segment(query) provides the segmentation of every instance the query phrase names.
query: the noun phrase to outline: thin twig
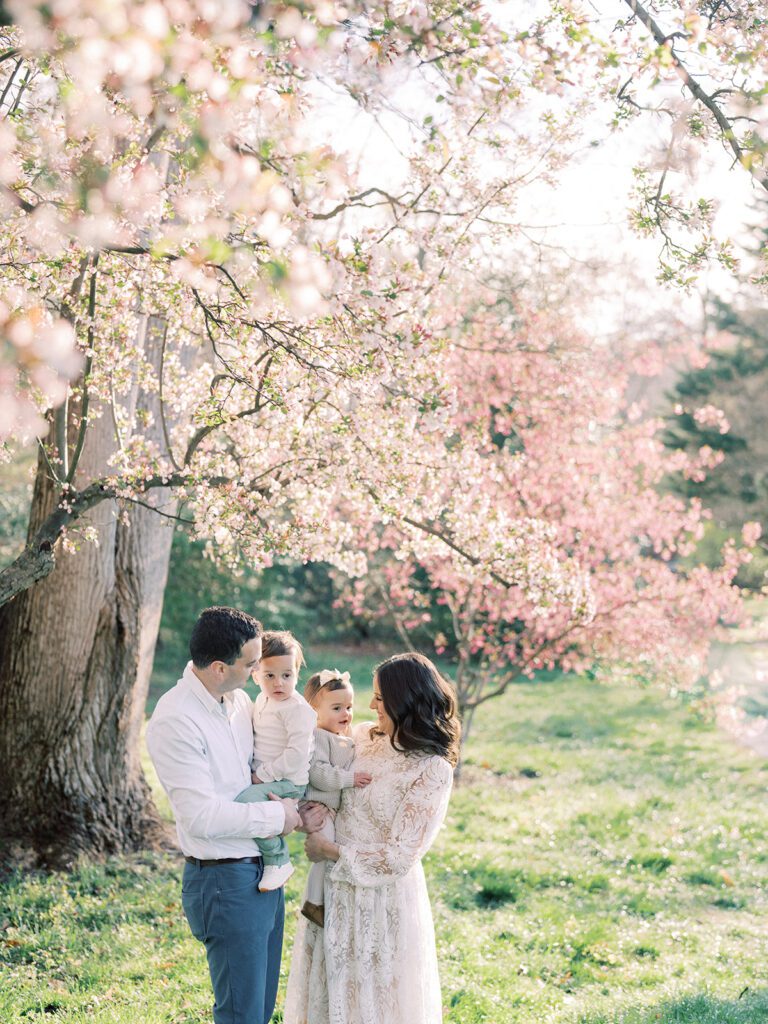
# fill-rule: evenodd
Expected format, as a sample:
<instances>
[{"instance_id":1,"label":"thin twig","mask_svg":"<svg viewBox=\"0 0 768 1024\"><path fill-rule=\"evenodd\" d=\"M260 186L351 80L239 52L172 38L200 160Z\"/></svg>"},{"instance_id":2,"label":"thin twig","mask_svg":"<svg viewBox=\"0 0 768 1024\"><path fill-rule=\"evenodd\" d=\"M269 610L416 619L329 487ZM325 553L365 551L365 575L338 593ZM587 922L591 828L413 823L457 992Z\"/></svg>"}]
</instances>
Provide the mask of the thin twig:
<instances>
[{"instance_id":1,"label":"thin twig","mask_svg":"<svg viewBox=\"0 0 768 1024\"><path fill-rule=\"evenodd\" d=\"M33 75L33 70L29 67L21 83L12 106L10 108L8 114L9 117L16 113L19 107L23 95Z\"/></svg>"},{"instance_id":2,"label":"thin twig","mask_svg":"<svg viewBox=\"0 0 768 1024\"><path fill-rule=\"evenodd\" d=\"M122 497L121 501L140 506L153 512L165 518L187 525L194 525L195 520L186 518L162 511L161 509L149 503L136 498Z\"/></svg>"},{"instance_id":3,"label":"thin twig","mask_svg":"<svg viewBox=\"0 0 768 1024\"><path fill-rule=\"evenodd\" d=\"M181 467L178 463L173 452L165 410L164 389L164 368L167 334L167 322L165 322L161 344L159 372L159 382L158 397L160 408L161 423L166 446L166 451L175 469L180 471Z\"/></svg>"},{"instance_id":4,"label":"thin twig","mask_svg":"<svg viewBox=\"0 0 768 1024\"><path fill-rule=\"evenodd\" d=\"M23 58L20 58L11 72L0 97L0 109L1 109L13 84L15 77L19 70L23 62ZM7 55L2 58L6 59Z\"/></svg>"}]
</instances>

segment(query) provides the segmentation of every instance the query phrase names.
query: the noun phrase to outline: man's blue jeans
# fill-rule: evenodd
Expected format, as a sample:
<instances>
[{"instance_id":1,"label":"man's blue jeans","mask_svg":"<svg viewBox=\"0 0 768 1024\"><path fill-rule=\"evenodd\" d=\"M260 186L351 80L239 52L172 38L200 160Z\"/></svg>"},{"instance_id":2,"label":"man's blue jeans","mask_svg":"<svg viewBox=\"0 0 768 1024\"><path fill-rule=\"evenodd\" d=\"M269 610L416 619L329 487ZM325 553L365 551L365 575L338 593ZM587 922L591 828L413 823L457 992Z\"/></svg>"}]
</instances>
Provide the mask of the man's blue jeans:
<instances>
[{"instance_id":1,"label":"man's blue jeans","mask_svg":"<svg viewBox=\"0 0 768 1024\"><path fill-rule=\"evenodd\" d=\"M284 924L283 889L260 893L257 887L264 869L261 860L255 863L239 862L200 867L186 862L183 875L182 905L193 935L205 945L214 996L213 1017L215 1024L268 1024L274 1008L278 984Z\"/></svg>"}]
</instances>

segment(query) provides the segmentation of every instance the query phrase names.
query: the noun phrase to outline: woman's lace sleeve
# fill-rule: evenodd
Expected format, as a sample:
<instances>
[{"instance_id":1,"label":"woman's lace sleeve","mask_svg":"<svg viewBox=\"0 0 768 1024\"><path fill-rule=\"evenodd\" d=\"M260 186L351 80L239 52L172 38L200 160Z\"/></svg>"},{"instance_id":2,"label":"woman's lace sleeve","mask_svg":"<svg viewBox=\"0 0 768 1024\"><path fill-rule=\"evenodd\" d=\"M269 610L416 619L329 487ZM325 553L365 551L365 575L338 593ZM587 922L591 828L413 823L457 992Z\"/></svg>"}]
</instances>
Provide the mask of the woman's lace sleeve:
<instances>
[{"instance_id":1,"label":"woman's lace sleeve","mask_svg":"<svg viewBox=\"0 0 768 1024\"><path fill-rule=\"evenodd\" d=\"M452 786L453 771L449 763L441 757L431 757L424 760L423 768L406 793L393 818L388 835L382 843L373 845L340 844L340 856L330 873L330 878L336 881L345 881L357 885L374 887L388 884L405 875L423 856L433 842L445 817Z\"/></svg>"}]
</instances>

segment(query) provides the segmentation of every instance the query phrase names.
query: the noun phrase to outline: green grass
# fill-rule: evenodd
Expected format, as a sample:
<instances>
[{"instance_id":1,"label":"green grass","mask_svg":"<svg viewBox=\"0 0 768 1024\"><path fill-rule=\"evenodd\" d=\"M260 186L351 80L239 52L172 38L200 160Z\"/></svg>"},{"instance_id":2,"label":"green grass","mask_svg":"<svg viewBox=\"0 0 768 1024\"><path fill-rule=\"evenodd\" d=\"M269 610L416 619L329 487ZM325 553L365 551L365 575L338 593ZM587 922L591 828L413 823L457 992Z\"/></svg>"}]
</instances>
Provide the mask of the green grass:
<instances>
[{"instance_id":1,"label":"green grass","mask_svg":"<svg viewBox=\"0 0 768 1024\"><path fill-rule=\"evenodd\" d=\"M768 850L765 823L767 766L689 711L652 690L619 689L572 678L521 685L477 712L462 780L453 797L447 822L425 863L435 919L447 1024L762 1024L768 1021ZM56 1021L65 1024L202 1024L210 1021L210 993L202 948L189 936L179 903L179 862L171 856L147 855L82 866L69 875L15 875L0 890L0 1020L5 1024ZM351 668L357 685L358 718L366 715L372 660L318 649L309 666ZM298 869L287 890L290 941L306 868L297 839L290 839Z\"/></svg>"}]
</instances>

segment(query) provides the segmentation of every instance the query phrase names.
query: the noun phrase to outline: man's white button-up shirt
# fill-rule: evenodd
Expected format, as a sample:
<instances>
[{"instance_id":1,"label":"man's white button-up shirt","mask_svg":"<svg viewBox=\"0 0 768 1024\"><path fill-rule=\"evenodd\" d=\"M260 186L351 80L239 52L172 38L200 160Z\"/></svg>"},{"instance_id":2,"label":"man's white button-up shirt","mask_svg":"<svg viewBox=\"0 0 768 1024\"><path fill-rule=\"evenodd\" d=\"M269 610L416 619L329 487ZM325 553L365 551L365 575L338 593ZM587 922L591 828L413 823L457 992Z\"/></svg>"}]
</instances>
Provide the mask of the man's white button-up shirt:
<instances>
[{"instance_id":1,"label":"man's white button-up shirt","mask_svg":"<svg viewBox=\"0 0 768 1024\"><path fill-rule=\"evenodd\" d=\"M260 853L252 838L277 836L284 828L285 814L279 803L235 803L234 798L251 783L251 760L253 748L252 703L245 691L236 690L225 696L222 703L212 696L194 672L190 661L177 685L160 698L147 728L147 746L161 783L168 796L175 816L179 843L184 854L202 859L255 856Z\"/></svg>"}]
</instances>

